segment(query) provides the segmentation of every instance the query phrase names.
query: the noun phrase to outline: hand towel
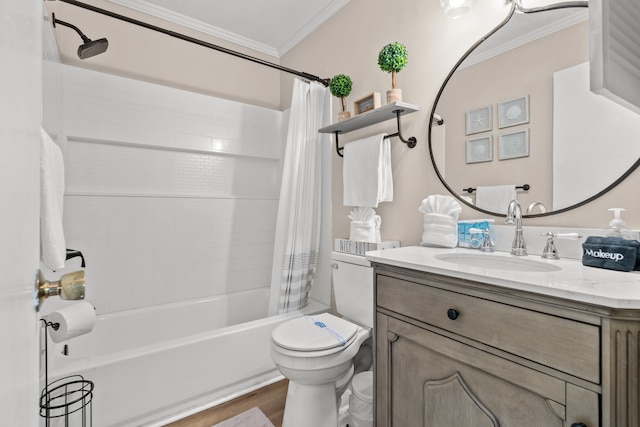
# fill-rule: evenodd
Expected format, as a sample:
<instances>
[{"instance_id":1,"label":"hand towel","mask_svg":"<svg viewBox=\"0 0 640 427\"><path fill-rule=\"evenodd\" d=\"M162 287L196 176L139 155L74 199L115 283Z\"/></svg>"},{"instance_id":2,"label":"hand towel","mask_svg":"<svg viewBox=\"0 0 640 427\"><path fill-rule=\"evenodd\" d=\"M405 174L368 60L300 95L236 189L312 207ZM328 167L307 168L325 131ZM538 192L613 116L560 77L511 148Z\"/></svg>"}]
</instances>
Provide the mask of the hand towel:
<instances>
[{"instance_id":1,"label":"hand towel","mask_svg":"<svg viewBox=\"0 0 640 427\"><path fill-rule=\"evenodd\" d=\"M475 205L479 208L492 212L504 214L506 215L509 203L516 198L516 190L515 185L499 185L497 186L478 186L476 190L476 198Z\"/></svg>"},{"instance_id":2,"label":"hand towel","mask_svg":"<svg viewBox=\"0 0 640 427\"><path fill-rule=\"evenodd\" d=\"M393 182L392 178L390 141L384 138L386 134L381 134L348 143L344 147L343 181L344 189L343 202L345 206L371 207L376 208L379 202L388 202L393 200Z\"/></svg>"},{"instance_id":3,"label":"hand towel","mask_svg":"<svg viewBox=\"0 0 640 427\"><path fill-rule=\"evenodd\" d=\"M41 188L40 215L41 241L41 259L44 265L54 271L64 267L66 255L66 245L64 236L62 219L63 209L64 183L64 168L62 152L45 131L41 128L41 174L40 178Z\"/></svg>"}]
</instances>

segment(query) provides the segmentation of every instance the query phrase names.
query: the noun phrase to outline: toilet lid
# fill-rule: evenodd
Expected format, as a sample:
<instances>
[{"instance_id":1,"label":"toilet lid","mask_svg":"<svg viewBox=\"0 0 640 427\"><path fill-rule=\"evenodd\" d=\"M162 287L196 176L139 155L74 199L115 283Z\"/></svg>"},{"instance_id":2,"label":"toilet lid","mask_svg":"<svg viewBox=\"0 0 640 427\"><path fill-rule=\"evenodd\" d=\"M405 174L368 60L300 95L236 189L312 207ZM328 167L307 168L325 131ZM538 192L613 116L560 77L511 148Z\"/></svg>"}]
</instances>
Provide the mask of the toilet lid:
<instances>
[{"instance_id":1,"label":"toilet lid","mask_svg":"<svg viewBox=\"0 0 640 427\"><path fill-rule=\"evenodd\" d=\"M273 341L279 346L290 350L301 351L317 351L330 349L343 346L357 333L358 326L350 322L327 313L322 314L305 316L287 321L275 328L272 334Z\"/></svg>"}]
</instances>

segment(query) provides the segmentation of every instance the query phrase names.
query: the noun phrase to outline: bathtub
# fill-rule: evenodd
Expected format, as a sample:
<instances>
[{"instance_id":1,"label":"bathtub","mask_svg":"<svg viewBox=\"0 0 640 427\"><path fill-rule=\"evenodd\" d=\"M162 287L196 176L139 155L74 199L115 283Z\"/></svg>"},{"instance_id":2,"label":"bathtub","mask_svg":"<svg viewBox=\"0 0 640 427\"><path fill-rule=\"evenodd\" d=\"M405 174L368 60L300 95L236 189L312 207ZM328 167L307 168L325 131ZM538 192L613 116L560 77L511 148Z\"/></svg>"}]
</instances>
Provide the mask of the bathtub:
<instances>
[{"instance_id":1,"label":"bathtub","mask_svg":"<svg viewBox=\"0 0 640 427\"><path fill-rule=\"evenodd\" d=\"M81 375L95 384L92 406L93 427L161 426L276 381L282 378L270 358L270 339L272 330L281 322L302 315L302 311L267 317L268 290L255 290L217 297L98 316L93 332L56 345L48 340L48 373L50 381L70 375ZM328 310L326 306L312 301L303 313L315 313Z\"/></svg>"}]
</instances>

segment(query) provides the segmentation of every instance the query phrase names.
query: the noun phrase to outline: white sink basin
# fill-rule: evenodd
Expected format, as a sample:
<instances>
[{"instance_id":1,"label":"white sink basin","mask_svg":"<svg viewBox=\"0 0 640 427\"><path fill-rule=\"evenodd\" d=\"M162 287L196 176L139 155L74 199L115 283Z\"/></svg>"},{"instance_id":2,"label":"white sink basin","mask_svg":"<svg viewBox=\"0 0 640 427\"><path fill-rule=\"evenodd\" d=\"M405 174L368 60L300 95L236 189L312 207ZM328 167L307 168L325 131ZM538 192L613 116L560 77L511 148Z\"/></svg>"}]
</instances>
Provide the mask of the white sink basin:
<instances>
[{"instance_id":1,"label":"white sink basin","mask_svg":"<svg viewBox=\"0 0 640 427\"><path fill-rule=\"evenodd\" d=\"M560 266L549 262L537 261L525 258L521 258L511 255L505 256L494 254L478 254L456 253L444 253L433 256L438 260L458 264L462 266L478 267L487 269L528 272L548 272L561 270Z\"/></svg>"}]
</instances>

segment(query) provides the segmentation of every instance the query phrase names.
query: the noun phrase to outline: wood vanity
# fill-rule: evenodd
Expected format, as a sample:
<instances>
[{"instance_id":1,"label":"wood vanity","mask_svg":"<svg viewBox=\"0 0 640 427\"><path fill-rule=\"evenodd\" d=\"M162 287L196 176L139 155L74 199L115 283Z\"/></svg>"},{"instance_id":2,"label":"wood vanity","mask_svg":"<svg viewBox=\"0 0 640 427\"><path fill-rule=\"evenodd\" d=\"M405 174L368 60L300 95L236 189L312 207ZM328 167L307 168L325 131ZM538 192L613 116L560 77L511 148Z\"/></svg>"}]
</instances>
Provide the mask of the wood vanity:
<instances>
[{"instance_id":1,"label":"wood vanity","mask_svg":"<svg viewBox=\"0 0 640 427\"><path fill-rule=\"evenodd\" d=\"M434 248L409 247L367 253L375 268L376 345L375 362L375 418L377 427L450 426L499 427L628 427L640 425L640 385L638 379L640 360L640 274L615 272L584 267L577 261L562 261L562 271L527 273L446 264L433 258ZM607 290L607 282L618 281ZM617 297L626 293L628 298Z\"/></svg>"}]
</instances>

